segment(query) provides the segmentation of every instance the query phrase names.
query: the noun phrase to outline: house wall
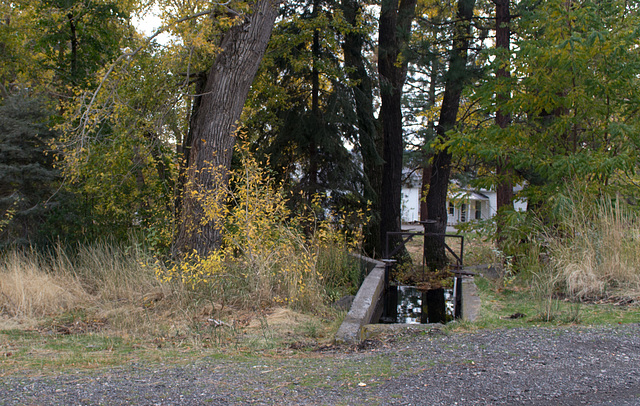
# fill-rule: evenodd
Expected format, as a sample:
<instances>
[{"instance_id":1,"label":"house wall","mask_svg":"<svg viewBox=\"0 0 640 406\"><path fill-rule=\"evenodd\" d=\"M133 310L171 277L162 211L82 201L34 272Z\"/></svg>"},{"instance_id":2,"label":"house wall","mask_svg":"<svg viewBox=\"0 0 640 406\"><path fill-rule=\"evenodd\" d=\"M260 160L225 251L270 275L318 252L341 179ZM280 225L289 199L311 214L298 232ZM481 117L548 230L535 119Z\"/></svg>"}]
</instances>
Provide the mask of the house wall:
<instances>
[{"instance_id":1,"label":"house wall","mask_svg":"<svg viewBox=\"0 0 640 406\"><path fill-rule=\"evenodd\" d=\"M493 191L482 191L482 193L489 197L488 218L493 217L497 212L497 193ZM514 200L513 204L516 211L527 211L527 204L526 200ZM514 188L514 193L522 189L521 187Z\"/></svg>"},{"instance_id":2,"label":"house wall","mask_svg":"<svg viewBox=\"0 0 640 406\"><path fill-rule=\"evenodd\" d=\"M407 223L420 221L420 188L416 187L402 187L402 221ZM480 201L482 206L481 211L482 219L488 219L492 217L496 214L497 202L497 195L495 191L490 191L482 190L481 193L486 196L489 200L476 200L470 199L466 201L467 209L466 222L475 219L475 202ZM455 207L453 215L449 214L447 220L447 225L455 225L459 223L461 218L461 212L460 207ZM527 207L527 202L522 200L516 200L514 203L514 209L520 211L526 211ZM447 212L449 209L449 204L447 201Z\"/></svg>"},{"instance_id":3,"label":"house wall","mask_svg":"<svg viewBox=\"0 0 640 406\"><path fill-rule=\"evenodd\" d=\"M489 201L483 200L467 199L464 204L466 205L465 222L468 222L476 220L476 203L479 202L481 206L480 209L480 219L490 219L490 208ZM448 216L447 221L447 225L453 226L462 222L462 206L459 204L453 208L453 214L451 214L449 202L448 200L447 205Z\"/></svg>"},{"instance_id":4,"label":"house wall","mask_svg":"<svg viewBox=\"0 0 640 406\"><path fill-rule=\"evenodd\" d=\"M527 209L527 202L524 200L515 200L514 203L514 209L517 211L526 211Z\"/></svg>"},{"instance_id":5,"label":"house wall","mask_svg":"<svg viewBox=\"0 0 640 406\"><path fill-rule=\"evenodd\" d=\"M419 215L420 205L420 188L402 188L402 221L407 223L412 222L416 222L420 219Z\"/></svg>"}]
</instances>

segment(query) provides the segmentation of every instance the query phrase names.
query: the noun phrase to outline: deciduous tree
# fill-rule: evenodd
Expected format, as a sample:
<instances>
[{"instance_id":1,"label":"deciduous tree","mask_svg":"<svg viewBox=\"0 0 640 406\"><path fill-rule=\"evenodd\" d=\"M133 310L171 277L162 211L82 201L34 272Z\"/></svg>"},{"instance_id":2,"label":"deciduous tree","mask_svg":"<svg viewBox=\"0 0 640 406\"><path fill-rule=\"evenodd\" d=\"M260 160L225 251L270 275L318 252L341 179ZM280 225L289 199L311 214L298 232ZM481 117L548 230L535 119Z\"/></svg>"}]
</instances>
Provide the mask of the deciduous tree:
<instances>
[{"instance_id":1,"label":"deciduous tree","mask_svg":"<svg viewBox=\"0 0 640 406\"><path fill-rule=\"evenodd\" d=\"M219 226L211 222L204 222L203 209L194 197L193 190L216 190L216 182L227 182L238 123L248 92L267 45L277 13L276 5L270 0L257 0L251 4L251 11L238 17L237 23L223 34L219 46L220 50L207 73L207 79L197 109L193 114L190 123L192 138L189 146L189 158L176 246L177 251L185 253L194 250L203 255L221 243Z\"/></svg>"}]
</instances>

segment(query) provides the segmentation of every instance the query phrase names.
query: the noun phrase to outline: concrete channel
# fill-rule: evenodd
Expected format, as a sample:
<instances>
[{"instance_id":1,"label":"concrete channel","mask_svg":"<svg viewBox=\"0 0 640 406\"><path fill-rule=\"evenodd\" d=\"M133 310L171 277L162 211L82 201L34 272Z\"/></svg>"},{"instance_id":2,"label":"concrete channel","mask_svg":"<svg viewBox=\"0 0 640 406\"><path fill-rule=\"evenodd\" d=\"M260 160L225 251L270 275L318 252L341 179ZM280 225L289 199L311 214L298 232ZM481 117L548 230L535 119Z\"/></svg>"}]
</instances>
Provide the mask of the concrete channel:
<instances>
[{"instance_id":1,"label":"concrete channel","mask_svg":"<svg viewBox=\"0 0 640 406\"><path fill-rule=\"evenodd\" d=\"M428 330L436 326L442 326L438 323L418 325L414 324L376 324L382 313L385 282L385 266L383 262L362 256L357 256L367 269L368 273L354 299L350 309L339 329L335 337L335 342L339 344L357 344L373 335L377 334L383 331L396 330ZM480 302L473 276L463 276L462 281L462 304L461 319L474 322L478 316L480 306Z\"/></svg>"}]
</instances>

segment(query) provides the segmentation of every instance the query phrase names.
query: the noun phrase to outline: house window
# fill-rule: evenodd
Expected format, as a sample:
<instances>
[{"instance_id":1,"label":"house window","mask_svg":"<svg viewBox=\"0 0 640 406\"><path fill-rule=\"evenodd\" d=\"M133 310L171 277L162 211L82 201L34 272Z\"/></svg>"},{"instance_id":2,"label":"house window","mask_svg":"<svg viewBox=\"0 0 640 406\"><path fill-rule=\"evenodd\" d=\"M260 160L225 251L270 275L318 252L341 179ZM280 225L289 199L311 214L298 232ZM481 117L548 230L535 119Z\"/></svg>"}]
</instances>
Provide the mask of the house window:
<instances>
[{"instance_id":1,"label":"house window","mask_svg":"<svg viewBox=\"0 0 640 406\"><path fill-rule=\"evenodd\" d=\"M476 201L475 204L475 218L476 220L480 220L482 217L482 208L481 201Z\"/></svg>"},{"instance_id":2,"label":"house window","mask_svg":"<svg viewBox=\"0 0 640 406\"><path fill-rule=\"evenodd\" d=\"M467 206L466 204L462 204L461 208L460 221L462 222L466 222L466 218Z\"/></svg>"},{"instance_id":3,"label":"house window","mask_svg":"<svg viewBox=\"0 0 640 406\"><path fill-rule=\"evenodd\" d=\"M452 216L455 214L455 207L453 203L451 202L449 202L448 205L448 214Z\"/></svg>"}]
</instances>

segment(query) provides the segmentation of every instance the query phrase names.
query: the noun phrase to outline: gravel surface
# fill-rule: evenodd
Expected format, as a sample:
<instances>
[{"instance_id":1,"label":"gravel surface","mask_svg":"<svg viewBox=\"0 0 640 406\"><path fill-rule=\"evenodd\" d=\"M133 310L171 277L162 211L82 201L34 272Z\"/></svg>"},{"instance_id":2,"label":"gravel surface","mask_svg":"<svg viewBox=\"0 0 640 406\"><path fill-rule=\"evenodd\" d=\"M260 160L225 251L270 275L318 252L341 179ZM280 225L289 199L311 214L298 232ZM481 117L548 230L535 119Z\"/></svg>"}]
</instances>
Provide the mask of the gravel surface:
<instances>
[{"instance_id":1,"label":"gravel surface","mask_svg":"<svg viewBox=\"0 0 640 406\"><path fill-rule=\"evenodd\" d=\"M411 334L373 342L358 350L341 348L274 356L254 355L237 359L229 357L206 357L184 366L134 364L112 369L95 371L73 371L53 376L13 376L0 378L0 405L238 405L247 404L270 405L535 405L640 405L640 324L607 327L535 328L499 330L482 330L470 333L443 334L436 330L429 333Z\"/></svg>"}]
</instances>

